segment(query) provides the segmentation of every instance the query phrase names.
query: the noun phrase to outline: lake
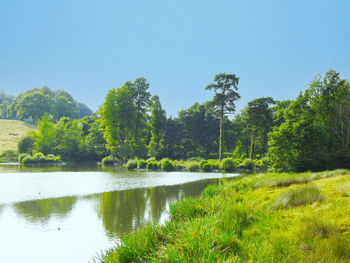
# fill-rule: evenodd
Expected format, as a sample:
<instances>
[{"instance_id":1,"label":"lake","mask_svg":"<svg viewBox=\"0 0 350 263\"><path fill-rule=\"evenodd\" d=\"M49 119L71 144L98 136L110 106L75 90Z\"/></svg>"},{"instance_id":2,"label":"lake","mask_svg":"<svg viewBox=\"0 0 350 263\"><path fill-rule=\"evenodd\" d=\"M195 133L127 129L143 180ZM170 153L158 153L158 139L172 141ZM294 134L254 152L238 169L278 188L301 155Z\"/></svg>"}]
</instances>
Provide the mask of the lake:
<instances>
[{"instance_id":1,"label":"lake","mask_svg":"<svg viewBox=\"0 0 350 263\"><path fill-rule=\"evenodd\" d=\"M90 164L81 165L43 168L29 168L13 166L0 166L0 262L91 262L94 256L118 243L120 237L147 223L162 223L169 218L169 205L185 197L199 195L204 188L211 184L216 184L240 174L177 172L146 172L126 171L119 168L105 168Z\"/></svg>"}]
</instances>

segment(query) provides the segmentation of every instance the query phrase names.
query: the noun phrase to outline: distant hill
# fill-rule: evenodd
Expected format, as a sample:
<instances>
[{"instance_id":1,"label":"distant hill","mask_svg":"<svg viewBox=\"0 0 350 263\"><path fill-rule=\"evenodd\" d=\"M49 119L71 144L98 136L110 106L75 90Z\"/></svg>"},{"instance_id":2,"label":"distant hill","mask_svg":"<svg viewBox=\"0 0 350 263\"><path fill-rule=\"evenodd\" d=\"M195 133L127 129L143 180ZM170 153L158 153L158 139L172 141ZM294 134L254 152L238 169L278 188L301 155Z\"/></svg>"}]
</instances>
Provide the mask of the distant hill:
<instances>
[{"instance_id":1,"label":"distant hill","mask_svg":"<svg viewBox=\"0 0 350 263\"><path fill-rule=\"evenodd\" d=\"M14 120L10 120L0 119L0 154L7 150L13 150L17 151L17 145L21 137L23 137L28 131L32 129L36 129L36 125L30 124L23 121Z\"/></svg>"},{"instance_id":2,"label":"distant hill","mask_svg":"<svg viewBox=\"0 0 350 263\"><path fill-rule=\"evenodd\" d=\"M16 120L14 119L26 120L30 119L35 123L47 112L55 122L62 117L68 117L74 119L81 118L85 116L89 116L93 113L89 107L75 100L71 94L63 90L52 90L45 86L41 88L34 88L21 93L16 96L8 95L2 90L0 90L0 118Z\"/></svg>"}]
</instances>

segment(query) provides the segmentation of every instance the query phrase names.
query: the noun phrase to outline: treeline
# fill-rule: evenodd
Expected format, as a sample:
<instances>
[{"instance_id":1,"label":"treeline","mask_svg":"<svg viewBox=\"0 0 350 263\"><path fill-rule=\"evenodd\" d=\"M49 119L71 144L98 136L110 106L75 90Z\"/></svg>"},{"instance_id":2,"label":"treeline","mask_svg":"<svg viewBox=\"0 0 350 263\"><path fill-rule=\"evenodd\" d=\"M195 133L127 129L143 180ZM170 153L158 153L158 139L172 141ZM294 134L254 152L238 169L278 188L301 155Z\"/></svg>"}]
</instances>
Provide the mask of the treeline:
<instances>
[{"instance_id":1,"label":"treeline","mask_svg":"<svg viewBox=\"0 0 350 263\"><path fill-rule=\"evenodd\" d=\"M339 72L329 70L324 76L318 75L308 84L306 89L295 100L277 101L269 97L258 98L252 101L231 120L226 115L235 111L234 102L239 99L238 88L238 78L232 74L218 74L214 79L214 83L208 85L207 89L214 91L213 100L201 104L197 103L187 109L181 110L176 118L167 118L165 111L162 107L158 96L149 94L149 84L145 78L138 78L134 82L128 81L121 87L110 90L98 112L93 116L76 120L61 118L57 121L50 121L47 114L38 123L38 131L23 138L19 145L19 152L31 153L36 152L59 155L64 160L100 160L106 156L124 161L134 158L145 159L153 157L159 160L165 158L184 160L194 157L206 159L218 159L229 157L240 160L247 159L259 159L273 169L301 171L306 170L319 170L346 167L350 167L350 86L348 81L340 78Z\"/></svg>"},{"instance_id":2,"label":"treeline","mask_svg":"<svg viewBox=\"0 0 350 263\"><path fill-rule=\"evenodd\" d=\"M51 120L56 121L63 117L68 117L74 119L83 118L81 117L92 115L92 111L85 105L76 101L69 93L63 90L58 90L54 91L45 86L42 88L34 88L19 94L15 97L7 94L2 90L0 92L0 118L11 119L30 120L36 123L38 119L42 118L46 112Z\"/></svg>"}]
</instances>

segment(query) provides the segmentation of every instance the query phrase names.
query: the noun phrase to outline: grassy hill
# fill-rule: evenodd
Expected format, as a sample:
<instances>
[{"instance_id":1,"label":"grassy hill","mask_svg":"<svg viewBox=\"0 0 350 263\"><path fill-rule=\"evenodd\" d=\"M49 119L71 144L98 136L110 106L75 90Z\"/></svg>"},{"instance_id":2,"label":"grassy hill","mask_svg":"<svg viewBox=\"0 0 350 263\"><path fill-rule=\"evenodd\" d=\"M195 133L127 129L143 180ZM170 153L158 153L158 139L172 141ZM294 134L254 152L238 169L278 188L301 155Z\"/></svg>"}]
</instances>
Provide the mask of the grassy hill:
<instances>
[{"instance_id":1,"label":"grassy hill","mask_svg":"<svg viewBox=\"0 0 350 263\"><path fill-rule=\"evenodd\" d=\"M17 151L17 146L18 142L22 136L23 136L31 129L36 129L36 125L35 125L21 121L15 120L10 120L0 119L0 154L7 150L12 150Z\"/></svg>"},{"instance_id":2,"label":"grassy hill","mask_svg":"<svg viewBox=\"0 0 350 263\"><path fill-rule=\"evenodd\" d=\"M188 198L170 206L171 220L162 226L154 225L148 225L129 235L122 237L122 244L111 249L96 258L94 262L231 262L350 262L350 170L337 170L317 173L308 172L301 174L264 174L247 176L228 183L216 186L210 186L197 198Z\"/></svg>"}]
</instances>

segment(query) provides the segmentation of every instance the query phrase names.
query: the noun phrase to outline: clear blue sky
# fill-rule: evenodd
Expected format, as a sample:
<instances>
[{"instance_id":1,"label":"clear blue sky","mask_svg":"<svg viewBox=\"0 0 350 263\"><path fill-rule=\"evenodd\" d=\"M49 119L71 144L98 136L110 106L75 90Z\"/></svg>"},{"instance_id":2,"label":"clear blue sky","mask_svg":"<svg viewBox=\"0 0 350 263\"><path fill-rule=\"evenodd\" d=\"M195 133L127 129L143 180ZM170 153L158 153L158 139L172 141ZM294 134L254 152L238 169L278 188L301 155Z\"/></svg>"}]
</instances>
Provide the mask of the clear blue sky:
<instances>
[{"instance_id":1,"label":"clear blue sky","mask_svg":"<svg viewBox=\"0 0 350 263\"><path fill-rule=\"evenodd\" d=\"M257 1L215 0L130 0L126 1L110 0L30 0L0 1L0 88L11 94L17 94L33 87L46 85L53 89L65 89L78 100L95 110L101 105L108 90L114 87L119 87L127 80L133 80L142 75L151 83L151 93L159 95L163 106L169 115L175 116L181 108L186 108L197 102L203 102L212 98L212 93L204 90L216 74L222 72L233 73L240 77L239 90L242 97L237 104L238 111L251 100L263 96L271 96L278 100L295 98L317 72L322 73L330 68L340 71L344 78L350 78L350 1L330 0Z\"/></svg>"}]
</instances>

